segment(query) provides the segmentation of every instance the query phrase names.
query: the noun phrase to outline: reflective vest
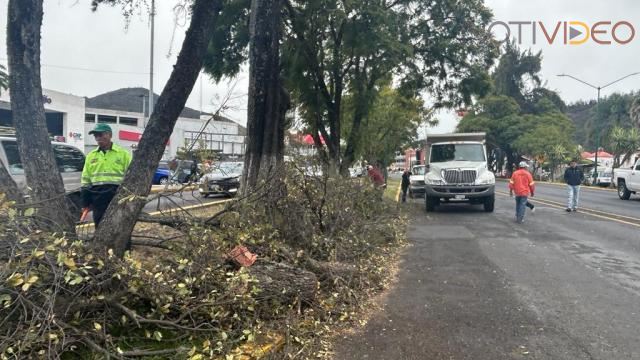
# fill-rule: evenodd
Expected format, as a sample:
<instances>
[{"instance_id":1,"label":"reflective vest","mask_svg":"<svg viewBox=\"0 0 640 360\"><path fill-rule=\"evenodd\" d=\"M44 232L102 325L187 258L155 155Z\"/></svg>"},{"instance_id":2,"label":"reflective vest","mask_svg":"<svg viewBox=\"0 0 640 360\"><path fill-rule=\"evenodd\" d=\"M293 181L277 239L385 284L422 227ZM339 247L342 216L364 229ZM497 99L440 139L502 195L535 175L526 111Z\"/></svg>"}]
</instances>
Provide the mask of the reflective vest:
<instances>
[{"instance_id":1,"label":"reflective vest","mask_svg":"<svg viewBox=\"0 0 640 360\"><path fill-rule=\"evenodd\" d=\"M98 148L93 150L87 154L82 174L81 185L84 187L109 184L114 185L120 185L128 168L132 158L129 152L116 144L112 144L112 148L104 153Z\"/></svg>"}]
</instances>

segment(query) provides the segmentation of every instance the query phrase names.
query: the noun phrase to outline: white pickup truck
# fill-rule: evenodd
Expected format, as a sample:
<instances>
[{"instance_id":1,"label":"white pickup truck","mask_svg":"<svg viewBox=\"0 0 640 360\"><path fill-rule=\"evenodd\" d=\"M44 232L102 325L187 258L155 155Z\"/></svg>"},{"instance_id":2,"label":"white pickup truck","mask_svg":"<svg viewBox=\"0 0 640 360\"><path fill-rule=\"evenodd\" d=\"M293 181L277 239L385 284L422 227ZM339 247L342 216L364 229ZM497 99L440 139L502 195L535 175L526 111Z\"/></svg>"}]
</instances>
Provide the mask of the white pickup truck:
<instances>
[{"instance_id":1,"label":"white pickup truck","mask_svg":"<svg viewBox=\"0 0 640 360\"><path fill-rule=\"evenodd\" d=\"M425 205L427 213L433 211L439 204L444 203L466 202L472 204L483 204L485 212L493 212L495 199L495 176L488 168L485 140L485 133L457 133L453 134L427 135L426 156L427 163L424 180L425 184Z\"/></svg>"},{"instance_id":2,"label":"white pickup truck","mask_svg":"<svg viewBox=\"0 0 640 360\"><path fill-rule=\"evenodd\" d=\"M640 193L640 159L629 169L621 169L623 168L614 169L613 178L614 184L616 185L618 192L618 196L623 200L628 200L632 194Z\"/></svg>"}]
</instances>

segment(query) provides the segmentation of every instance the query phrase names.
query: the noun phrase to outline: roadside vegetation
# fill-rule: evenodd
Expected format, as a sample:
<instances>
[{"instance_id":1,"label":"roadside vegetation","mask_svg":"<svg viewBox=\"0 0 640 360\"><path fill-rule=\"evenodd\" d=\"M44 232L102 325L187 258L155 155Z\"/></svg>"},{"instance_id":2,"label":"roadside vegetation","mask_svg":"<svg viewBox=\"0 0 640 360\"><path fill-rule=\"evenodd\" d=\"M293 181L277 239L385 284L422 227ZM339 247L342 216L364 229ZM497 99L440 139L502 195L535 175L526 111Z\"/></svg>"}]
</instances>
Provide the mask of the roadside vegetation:
<instances>
[{"instance_id":1,"label":"roadside vegetation","mask_svg":"<svg viewBox=\"0 0 640 360\"><path fill-rule=\"evenodd\" d=\"M404 241L405 222L394 203L380 200L379 193L364 179L347 180L333 177L307 177L296 168L290 168L284 176L287 192L271 210L255 211L263 196L274 189L268 185L251 197L230 202L218 211L164 219L164 224L142 224L147 235L166 238L159 246L138 246L121 258L110 252L104 257L94 251L90 243L68 238L61 234L34 230L31 225L31 211L17 211L12 203L3 198L0 207L2 246L0 298L0 353L2 359L47 358L183 358L187 359L260 357L262 352L279 359L286 356L311 357L329 357L331 337L340 329L363 321L371 296L385 288L396 255ZM248 268L235 266L226 255L237 245L244 245L258 260Z\"/></svg>"}]
</instances>

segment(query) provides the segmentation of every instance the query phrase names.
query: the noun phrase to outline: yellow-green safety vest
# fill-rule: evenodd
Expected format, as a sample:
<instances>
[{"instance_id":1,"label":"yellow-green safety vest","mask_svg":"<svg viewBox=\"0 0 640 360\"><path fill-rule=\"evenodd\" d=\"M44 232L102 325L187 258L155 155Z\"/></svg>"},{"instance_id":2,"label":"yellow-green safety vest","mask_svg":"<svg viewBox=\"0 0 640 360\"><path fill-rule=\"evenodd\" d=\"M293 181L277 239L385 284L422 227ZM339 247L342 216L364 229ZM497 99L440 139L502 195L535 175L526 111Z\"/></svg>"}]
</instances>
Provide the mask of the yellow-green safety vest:
<instances>
[{"instance_id":1,"label":"yellow-green safety vest","mask_svg":"<svg viewBox=\"0 0 640 360\"><path fill-rule=\"evenodd\" d=\"M97 148L88 153L86 157L81 179L81 183L82 187L86 187L98 185L120 185L128 168L132 158L131 154L127 150L113 143L112 147L109 151L104 152Z\"/></svg>"}]
</instances>

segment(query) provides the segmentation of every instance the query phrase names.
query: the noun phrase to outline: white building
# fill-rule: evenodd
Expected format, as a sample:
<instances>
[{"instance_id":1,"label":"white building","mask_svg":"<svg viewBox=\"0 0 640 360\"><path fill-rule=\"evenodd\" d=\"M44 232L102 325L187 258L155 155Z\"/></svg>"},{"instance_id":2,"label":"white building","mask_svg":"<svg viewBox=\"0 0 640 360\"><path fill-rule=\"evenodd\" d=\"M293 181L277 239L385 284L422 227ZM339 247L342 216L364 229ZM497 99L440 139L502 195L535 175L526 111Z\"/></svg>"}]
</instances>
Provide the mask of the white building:
<instances>
[{"instance_id":1,"label":"white building","mask_svg":"<svg viewBox=\"0 0 640 360\"><path fill-rule=\"evenodd\" d=\"M87 133L98 123L107 123L113 128L113 141L131 151L135 150L148 121L148 111L145 107L148 102L148 90L141 88L124 88L89 98L81 97L50 90L43 90L48 132L59 141L66 142L80 148L86 153L97 146L95 139ZM163 158L168 159L175 157L178 149L186 146L196 148L202 145L209 149L217 150L225 158L238 158L244 155L245 145L246 129L240 125L223 117L212 118L212 114L205 114L193 109L185 107L177 121L166 147ZM10 108L10 94L4 91L0 97L0 126L12 126L12 118Z\"/></svg>"},{"instance_id":2,"label":"white building","mask_svg":"<svg viewBox=\"0 0 640 360\"><path fill-rule=\"evenodd\" d=\"M124 88L86 99L85 130L85 135L98 123L107 123L113 128L113 140L120 145L133 150L137 145L148 121L148 109L146 109L148 90L141 88ZM198 148L202 143L207 149L218 150L224 157L239 157L244 154L246 129L238 124L223 117L212 118L212 114L206 114L190 108L185 107L177 121L169 141L166 146L164 157L166 159L173 158L181 147L190 147L193 143L193 148ZM85 151L89 151L97 146L92 136L86 136ZM155 103L159 96L155 95Z\"/></svg>"},{"instance_id":3,"label":"white building","mask_svg":"<svg viewBox=\"0 0 640 360\"><path fill-rule=\"evenodd\" d=\"M84 123L85 105L85 98L83 97L63 93L47 89L43 89L43 98L47 127L50 134L59 140L70 144L82 149L84 148L84 141L86 136ZM13 126L10 104L10 91L5 91L0 97L0 126Z\"/></svg>"}]
</instances>

